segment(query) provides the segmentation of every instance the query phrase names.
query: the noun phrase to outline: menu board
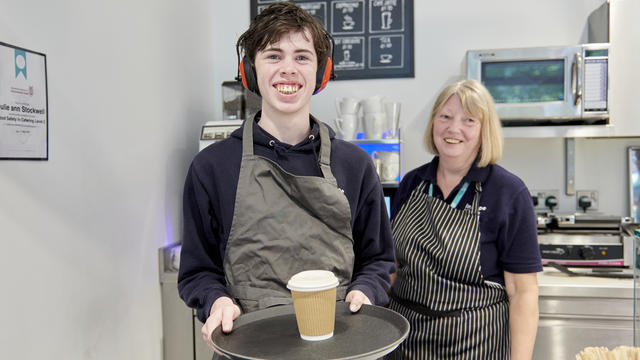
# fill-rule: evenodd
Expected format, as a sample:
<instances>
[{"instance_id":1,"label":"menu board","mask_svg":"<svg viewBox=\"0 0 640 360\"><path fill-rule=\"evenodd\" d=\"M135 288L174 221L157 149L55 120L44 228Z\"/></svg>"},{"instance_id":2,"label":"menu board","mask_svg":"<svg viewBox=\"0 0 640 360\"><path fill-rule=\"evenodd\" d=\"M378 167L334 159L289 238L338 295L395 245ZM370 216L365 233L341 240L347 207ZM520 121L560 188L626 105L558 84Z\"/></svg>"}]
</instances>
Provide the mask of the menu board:
<instances>
[{"instance_id":1,"label":"menu board","mask_svg":"<svg viewBox=\"0 0 640 360\"><path fill-rule=\"evenodd\" d=\"M327 0L323 1L303 0L293 1L317 18L334 38L334 53L333 57L336 80L386 78L414 77L413 30L413 0ZM251 19L269 5L280 0L251 0Z\"/></svg>"}]
</instances>

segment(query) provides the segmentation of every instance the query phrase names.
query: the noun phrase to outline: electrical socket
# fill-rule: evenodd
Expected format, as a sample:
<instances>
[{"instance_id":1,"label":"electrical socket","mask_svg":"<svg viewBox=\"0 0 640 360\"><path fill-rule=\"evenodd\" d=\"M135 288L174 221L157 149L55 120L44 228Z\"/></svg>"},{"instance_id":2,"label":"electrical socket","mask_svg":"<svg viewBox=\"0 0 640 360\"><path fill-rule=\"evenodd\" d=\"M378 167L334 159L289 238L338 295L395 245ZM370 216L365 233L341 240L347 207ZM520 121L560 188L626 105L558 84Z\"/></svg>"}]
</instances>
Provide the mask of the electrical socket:
<instances>
[{"instance_id":1,"label":"electrical socket","mask_svg":"<svg viewBox=\"0 0 640 360\"><path fill-rule=\"evenodd\" d=\"M587 210L587 211L592 210L598 210L599 200L599 196L598 191L594 190L577 190L576 193L576 210L581 212L584 210L580 207L579 202L580 198L585 197L587 197L591 199L591 205Z\"/></svg>"},{"instance_id":2,"label":"electrical socket","mask_svg":"<svg viewBox=\"0 0 640 360\"><path fill-rule=\"evenodd\" d=\"M531 189L529 190L531 197L538 197L538 203L535 207L535 210L544 211L549 211L550 209L545 205L545 201L548 197L553 196L559 201L559 197L560 191L551 189L552 190L543 190ZM553 209L557 211L557 207Z\"/></svg>"}]
</instances>

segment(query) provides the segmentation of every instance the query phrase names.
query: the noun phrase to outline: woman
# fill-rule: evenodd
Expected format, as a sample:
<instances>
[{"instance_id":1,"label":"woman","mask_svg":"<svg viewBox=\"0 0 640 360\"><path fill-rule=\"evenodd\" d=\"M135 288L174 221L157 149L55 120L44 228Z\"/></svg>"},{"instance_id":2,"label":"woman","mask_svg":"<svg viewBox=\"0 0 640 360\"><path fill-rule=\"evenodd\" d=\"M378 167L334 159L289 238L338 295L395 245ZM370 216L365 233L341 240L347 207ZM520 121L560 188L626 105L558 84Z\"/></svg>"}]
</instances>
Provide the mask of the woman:
<instances>
[{"instance_id":1,"label":"woman","mask_svg":"<svg viewBox=\"0 0 640 360\"><path fill-rule=\"evenodd\" d=\"M404 315L412 325L408 339L389 357L406 359L531 359L538 321L538 290L536 273L542 270L533 205L527 188L520 179L496 164L502 153L502 131L492 97L482 84L473 80L463 80L450 85L443 90L435 102L425 134L425 143L428 151L437 155L432 161L408 173L400 185L392 206L392 223L398 266L398 271L392 290L390 308Z\"/></svg>"}]
</instances>

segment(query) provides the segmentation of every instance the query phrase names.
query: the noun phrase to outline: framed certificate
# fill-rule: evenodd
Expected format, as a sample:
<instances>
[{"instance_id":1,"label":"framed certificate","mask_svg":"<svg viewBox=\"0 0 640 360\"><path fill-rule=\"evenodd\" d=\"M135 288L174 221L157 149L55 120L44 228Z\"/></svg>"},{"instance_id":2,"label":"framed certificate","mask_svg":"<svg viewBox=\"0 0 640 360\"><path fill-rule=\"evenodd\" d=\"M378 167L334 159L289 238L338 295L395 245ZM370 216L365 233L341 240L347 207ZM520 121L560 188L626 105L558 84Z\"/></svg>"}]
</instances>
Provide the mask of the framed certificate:
<instances>
[{"instance_id":1,"label":"framed certificate","mask_svg":"<svg viewBox=\"0 0 640 360\"><path fill-rule=\"evenodd\" d=\"M48 113L47 90L46 55L19 47L0 42L0 159L31 160L48 160Z\"/></svg>"}]
</instances>

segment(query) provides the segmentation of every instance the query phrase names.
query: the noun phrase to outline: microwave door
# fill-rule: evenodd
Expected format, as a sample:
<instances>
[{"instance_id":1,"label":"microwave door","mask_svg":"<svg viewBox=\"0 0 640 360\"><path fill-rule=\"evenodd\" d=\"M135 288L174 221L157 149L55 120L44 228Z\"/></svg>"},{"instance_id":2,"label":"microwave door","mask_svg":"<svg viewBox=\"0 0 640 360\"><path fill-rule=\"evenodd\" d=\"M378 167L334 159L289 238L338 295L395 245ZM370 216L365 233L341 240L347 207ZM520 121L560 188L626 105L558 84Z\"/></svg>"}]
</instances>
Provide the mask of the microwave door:
<instances>
[{"instance_id":1,"label":"microwave door","mask_svg":"<svg viewBox=\"0 0 640 360\"><path fill-rule=\"evenodd\" d=\"M479 80L485 85L494 98L500 119L513 124L520 122L524 125L529 122L575 119L581 116L581 102L579 95L581 77L579 72L582 53L580 47L546 47L542 48L530 48L474 51L470 51L467 56L468 78Z\"/></svg>"}]
</instances>

